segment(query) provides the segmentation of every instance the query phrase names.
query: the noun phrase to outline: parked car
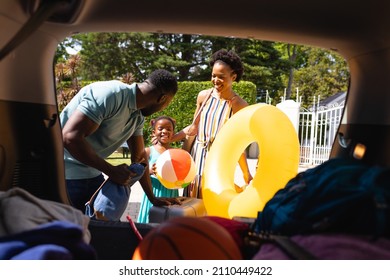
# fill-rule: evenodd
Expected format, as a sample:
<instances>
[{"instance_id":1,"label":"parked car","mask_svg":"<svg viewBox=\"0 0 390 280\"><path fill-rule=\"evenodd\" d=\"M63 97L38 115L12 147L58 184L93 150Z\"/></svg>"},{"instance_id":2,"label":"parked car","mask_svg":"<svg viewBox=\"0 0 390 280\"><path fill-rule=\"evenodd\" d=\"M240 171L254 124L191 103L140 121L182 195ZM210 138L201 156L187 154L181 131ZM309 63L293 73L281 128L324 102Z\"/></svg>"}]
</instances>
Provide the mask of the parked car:
<instances>
[{"instance_id":1,"label":"parked car","mask_svg":"<svg viewBox=\"0 0 390 280\"><path fill-rule=\"evenodd\" d=\"M331 157L348 156L353 153L357 145L366 147L362 161L390 167L390 88L388 84L390 77L390 1L380 0L363 1L339 0L298 1L280 0L269 1L259 0L245 0L228 4L215 1L201 0L184 3L178 0L161 1L157 0L144 1L108 0L1 0L0 8L0 191L6 191L14 187L21 187L37 197L69 205L65 184L62 135L58 115L53 68L53 57L59 42L76 33L93 32L157 32L227 36L285 42L319 47L338 52L347 60L350 71L350 82L342 121L332 148ZM138 242L126 223L91 223L92 243L101 259L128 259ZM140 232L145 233L151 229L151 225L138 225Z\"/></svg>"}]
</instances>

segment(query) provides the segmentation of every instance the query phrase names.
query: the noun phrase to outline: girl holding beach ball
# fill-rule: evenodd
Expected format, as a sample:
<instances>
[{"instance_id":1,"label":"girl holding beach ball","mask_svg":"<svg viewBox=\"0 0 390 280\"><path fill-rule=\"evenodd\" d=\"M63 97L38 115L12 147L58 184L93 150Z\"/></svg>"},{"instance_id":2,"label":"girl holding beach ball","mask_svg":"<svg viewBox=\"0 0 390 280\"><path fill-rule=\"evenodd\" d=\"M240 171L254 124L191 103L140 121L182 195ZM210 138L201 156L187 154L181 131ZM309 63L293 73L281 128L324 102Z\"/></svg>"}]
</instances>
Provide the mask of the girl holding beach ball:
<instances>
[{"instance_id":1,"label":"girl holding beach ball","mask_svg":"<svg viewBox=\"0 0 390 280\"><path fill-rule=\"evenodd\" d=\"M178 197L179 195L178 190L188 185L193 179L195 175L195 169L193 161L189 153L181 149L171 148L172 137L175 132L175 120L167 116L161 116L151 121L152 131L152 135L154 138L154 144L146 148L145 151L149 159L149 164L152 184L153 192L156 197ZM142 223L149 223L149 209L153 206L144 193L141 203L140 210L137 222Z\"/></svg>"}]
</instances>

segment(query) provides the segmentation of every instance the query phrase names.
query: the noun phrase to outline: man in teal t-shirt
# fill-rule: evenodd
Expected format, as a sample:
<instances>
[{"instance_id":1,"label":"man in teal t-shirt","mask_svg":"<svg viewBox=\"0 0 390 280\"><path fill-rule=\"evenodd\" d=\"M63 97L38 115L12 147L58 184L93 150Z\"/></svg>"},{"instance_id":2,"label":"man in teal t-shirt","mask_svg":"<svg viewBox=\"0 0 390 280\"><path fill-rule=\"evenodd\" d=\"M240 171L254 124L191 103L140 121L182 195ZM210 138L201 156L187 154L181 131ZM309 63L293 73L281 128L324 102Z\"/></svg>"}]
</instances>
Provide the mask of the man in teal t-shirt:
<instances>
[{"instance_id":1,"label":"man in teal t-shirt","mask_svg":"<svg viewBox=\"0 0 390 280\"><path fill-rule=\"evenodd\" d=\"M84 212L86 203L104 180L103 172L114 182L121 185L128 185L133 174L128 169L126 164L114 166L104 160L122 145L123 141L128 143L131 156L131 162L148 163L145 154L143 134L143 128L145 117L162 110L169 105L177 91L177 80L169 71L159 69L153 72L143 83L128 85L119 81L106 81L93 83L81 89L64 109L60 116L64 146L65 173L68 195L73 206ZM152 191L148 167L140 180L140 184L153 205L164 205L175 203L176 199L166 198L156 198Z\"/></svg>"}]
</instances>

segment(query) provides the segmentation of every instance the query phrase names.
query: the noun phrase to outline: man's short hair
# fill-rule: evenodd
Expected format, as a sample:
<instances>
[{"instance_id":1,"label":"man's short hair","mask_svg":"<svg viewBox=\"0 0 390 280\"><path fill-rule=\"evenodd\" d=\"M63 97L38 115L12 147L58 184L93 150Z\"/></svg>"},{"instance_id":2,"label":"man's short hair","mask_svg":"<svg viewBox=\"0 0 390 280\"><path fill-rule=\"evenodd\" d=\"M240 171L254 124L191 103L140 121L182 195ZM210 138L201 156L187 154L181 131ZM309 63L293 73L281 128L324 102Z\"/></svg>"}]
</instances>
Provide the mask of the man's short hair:
<instances>
[{"instance_id":1,"label":"man's short hair","mask_svg":"<svg viewBox=\"0 0 390 280\"><path fill-rule=\"evenodd\" d=\"M173 74L166 70L162 69L159 69L154 71L149 75L148 79L156 88L160 89L162 93L175 95L178 89L178 85L176 77Z\"/></svg>"}]
</instances>

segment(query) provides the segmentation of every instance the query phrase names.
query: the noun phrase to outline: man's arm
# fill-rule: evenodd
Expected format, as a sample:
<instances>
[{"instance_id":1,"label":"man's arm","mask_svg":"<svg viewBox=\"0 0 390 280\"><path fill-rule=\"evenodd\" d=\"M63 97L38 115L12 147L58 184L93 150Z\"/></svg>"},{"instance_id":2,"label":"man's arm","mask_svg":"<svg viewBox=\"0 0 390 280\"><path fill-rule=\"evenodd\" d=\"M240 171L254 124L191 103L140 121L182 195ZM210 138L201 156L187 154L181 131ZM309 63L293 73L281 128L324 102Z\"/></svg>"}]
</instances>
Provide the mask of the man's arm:
<instances>
[{"instance_id":1,"label":"man's arm","mask_svg":"<svg viewBox=\"0 0 390 280\"><path fill-rule=\"evenodd\" d=\"M64 146L74 158L86 165L90 166L106 174L113 181L119 184L125 185L129 183L131 178L131 173L125 164L117 166L113 166L104 159L99 156L93 149L90 144L86 141L86 137L90 135L97 130L99 126L80 111L76 110L70 117L62 130L63 140Z\"/></svg>"}]
</instances>

